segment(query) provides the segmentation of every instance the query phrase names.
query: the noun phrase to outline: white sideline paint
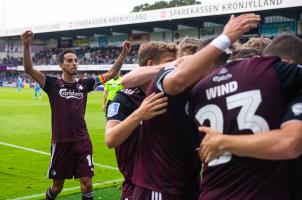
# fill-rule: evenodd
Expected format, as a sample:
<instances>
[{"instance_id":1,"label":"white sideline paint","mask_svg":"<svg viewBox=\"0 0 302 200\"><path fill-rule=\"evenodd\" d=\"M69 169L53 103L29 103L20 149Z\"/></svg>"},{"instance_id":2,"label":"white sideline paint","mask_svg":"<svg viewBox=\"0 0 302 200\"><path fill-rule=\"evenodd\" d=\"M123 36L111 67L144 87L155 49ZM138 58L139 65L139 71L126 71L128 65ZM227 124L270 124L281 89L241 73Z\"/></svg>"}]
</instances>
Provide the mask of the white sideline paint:
<instances>
[{"instance_id":1,"label":"white sideline paint","mask_svg":"<svg viewBox=\"0 0 302 200\"><path fill-rule=\"evenodd\" d=\"M12 200L22 200L29 199L33 198L42 197L45 195L45 191L44 193L37 194L21 197L14 199L9 199ZM93 184L94 187L103 185L111 183L123 181L123 179L114 179L116 180L103 181L105 182L97 183ZM79 190L80 188L78 185L77 187L67 188L62 190L61 194L67 191Z\"/></svg>"},{"instance_id":2,"label":"white sideline paint","mask_svg":"<svg viewBox=\"0 0 302 200\"><path fill-rule=\"evenodd\" d=\"M50 156L50 153L37 150L29 148L24 147L11 144L3 142L0 141L0 145L8 146L10 147L19 149L28 151L36 153ZM109 169L116 170L120 170L117 168L112 166L104 165L96 163L94 163L94 166L96 166Z\"/></svg>"},{"instance_id":3,"label":"white sideline paint","mask_svg":"<svg viewBox=\"0 0 302 200\"><path fill-rule=\"evenodd\" d=\"M19 146L7 143L1 142L0 143L1 145L8 146L14 148L20 149L33 152L36 153L37 153L50 156L50 153L45 152L29 148Z\"/></svg>"}]
</instances>

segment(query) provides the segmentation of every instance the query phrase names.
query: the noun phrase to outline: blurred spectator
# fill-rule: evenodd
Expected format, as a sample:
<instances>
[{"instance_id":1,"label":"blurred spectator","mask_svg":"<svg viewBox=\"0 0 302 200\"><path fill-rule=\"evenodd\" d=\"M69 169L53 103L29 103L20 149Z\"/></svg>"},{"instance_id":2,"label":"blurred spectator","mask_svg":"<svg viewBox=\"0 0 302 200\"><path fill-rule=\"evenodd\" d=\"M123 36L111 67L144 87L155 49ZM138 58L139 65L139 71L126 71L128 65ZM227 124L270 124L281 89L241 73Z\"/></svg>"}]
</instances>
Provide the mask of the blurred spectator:
<instances>
[{"instance_id":1,"label":"blurred spectator","mask_svg":"<svg viewBox=\"0 0 302 200\"><path fill-rule=\"evenodd\" d=\"M88 47L83 47L74 49L78 57L79 63L84 65L91 64L113 64L118 56L122 50L122 47L109 46L109 47L94 48ZM57 55L65 49L53 48L45 48L44 50L34 54L33 57L33 65L57 65L58 63L56 54ZM22 65L24 60L20 57L17 58L13 57L7 57L1 60L0 61L0 65L13 66ZM124 63L127 64L132 64L136 63L137 59L137 52L140 45L134 45L126 59Z\"/></svg>"}]
</instances>

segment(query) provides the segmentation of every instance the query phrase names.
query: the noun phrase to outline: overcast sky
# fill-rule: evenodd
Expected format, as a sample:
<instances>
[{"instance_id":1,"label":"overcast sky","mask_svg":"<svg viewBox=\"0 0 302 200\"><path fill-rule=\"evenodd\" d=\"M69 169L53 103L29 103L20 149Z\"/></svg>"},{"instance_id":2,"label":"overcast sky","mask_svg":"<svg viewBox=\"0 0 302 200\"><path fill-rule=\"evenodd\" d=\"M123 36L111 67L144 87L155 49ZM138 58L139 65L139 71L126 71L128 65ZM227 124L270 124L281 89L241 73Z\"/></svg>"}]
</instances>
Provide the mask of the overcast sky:
<instances>
[{"instance_id":1,"label":"overcast sky","mask_svg":"<svg viewBox=\"0 0 302 200\"><path fill-rule=\"evenodd\" d=\"M102 16L107 16L123 14L129 14L133 7L141 4L146 3L152 4L159 0L0 0L0 29L12 28L51 23L79 19L85 19L94 18Z\"/></svg>"}]
</instances>

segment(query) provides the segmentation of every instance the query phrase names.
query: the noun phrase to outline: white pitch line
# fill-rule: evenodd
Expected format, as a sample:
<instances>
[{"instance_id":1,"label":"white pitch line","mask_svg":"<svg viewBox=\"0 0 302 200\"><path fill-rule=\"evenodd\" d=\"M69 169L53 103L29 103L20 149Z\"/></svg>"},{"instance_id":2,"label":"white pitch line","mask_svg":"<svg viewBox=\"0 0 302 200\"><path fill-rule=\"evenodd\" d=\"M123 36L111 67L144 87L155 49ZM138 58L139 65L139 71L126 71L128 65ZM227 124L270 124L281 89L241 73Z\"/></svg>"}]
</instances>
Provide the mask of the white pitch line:
<instances>
[{"instance_id":1,"label":"white pitch line","mask_svg":"<svg viewBox=\"0 0 302 200\"><path fill-rule=\"evenodd\" d=\"M36 153L50 156L50 153L37 150L30 148L19 146L3 142L0 141L0 145L8 146L10 147L19 149L28 151ZM111 166L95 163L94 164L94 165L99 167L115 170L119 170L118 168Z\"/></svg>"},{"instance_id":2,"label":"white pitch line","mask_svg":"<svg viewBox=\"0 0 302 200\"><path fill-rule=\"evenodd\" d=\"M96 166L109 169L116 170L120 170L118 168L111 166L100 164L96 163L92 163L95 165L93 166Z\"/></svg>"},{"instance_id":3,"label":"white pitch line","mask_svg":"<svg viewBox=\"0 0 302 200\"><path fill-rule=\"evenodd\" d=\"M37 194L21 197L14 199L10 199L13 200L21 200L30 199L34 198L41 197L45 196L45 192L43 193ZM93 184L94 187L103 185L107 184L112 183L123 181L123 179L114 179L116 180L103 181L105 182L97 183ZM63 189L63 190L61 194L67 191L79 190L81 188L78 186L76 187L69 188Z\"/></svg>"},{"instance_id":4,"label":"white pitch line","mask_svg":"<svg viewBox=\"0 0 302 200\"><path fill-rule=\"evenodd\" d=\"M50 156L50 153L45 152L29 148L19 146L7 143L1 142L0 143L2 145L3 145L15 148L24 150L29 151L36 153L37 153Z\"/></svg>"}]
</instances>

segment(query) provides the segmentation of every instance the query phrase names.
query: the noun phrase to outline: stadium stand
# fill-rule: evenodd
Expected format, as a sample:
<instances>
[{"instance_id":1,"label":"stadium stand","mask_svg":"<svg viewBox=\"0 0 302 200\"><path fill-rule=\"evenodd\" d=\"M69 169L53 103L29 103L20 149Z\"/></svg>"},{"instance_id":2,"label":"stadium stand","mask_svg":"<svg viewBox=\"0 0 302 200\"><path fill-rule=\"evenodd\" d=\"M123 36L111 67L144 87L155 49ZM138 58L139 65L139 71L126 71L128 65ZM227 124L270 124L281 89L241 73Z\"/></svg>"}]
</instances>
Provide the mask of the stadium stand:
<instances>
[{"instance_id":1,"label":"stadium stand","mask_svg":"<svg viewBox=\"0 0 302 200\"><path fill-rule=\"evenodd\" d=\"M205 39L210 38L220 33L230 14L242 13L250 11L260 15L263 19L259 27L247 33L241 39L242 43L247 41L251 37L267 37L271 38L283 32L289 32L297 35L301 37L302 31L302 15L301 10L302 6L302 2L298 1L289 1L273 0L271 1L249 1L252 3L245 3L226 1L221 2L203 1L204 4L163 9L145 12L133 13L126 15L122 15L85 20L80 20L22 28L8 29L0 30L0 85L4 82L15 82L18 76L24 77L24 81L32 81L24 73L22 55L22 50L19 38L20 33L27 29L31 29L35 34L35 40L32 48L34 65L40 70L49 73L56 73L60 70L57 65L57 59L56 55L64 49L71 48L76 51L79 61L79 72L93 75L95 72L107 70L114 62L121 50L122 41L129 40L133 47L129 56L126 57L125 64L130 64L122 67L122 74L137 67L137 51L141 43L152 41L159 41L173 42L177 43L186 37Z\"/></svg>"}]
</instances>

